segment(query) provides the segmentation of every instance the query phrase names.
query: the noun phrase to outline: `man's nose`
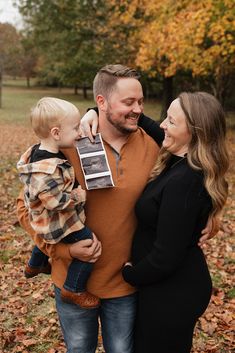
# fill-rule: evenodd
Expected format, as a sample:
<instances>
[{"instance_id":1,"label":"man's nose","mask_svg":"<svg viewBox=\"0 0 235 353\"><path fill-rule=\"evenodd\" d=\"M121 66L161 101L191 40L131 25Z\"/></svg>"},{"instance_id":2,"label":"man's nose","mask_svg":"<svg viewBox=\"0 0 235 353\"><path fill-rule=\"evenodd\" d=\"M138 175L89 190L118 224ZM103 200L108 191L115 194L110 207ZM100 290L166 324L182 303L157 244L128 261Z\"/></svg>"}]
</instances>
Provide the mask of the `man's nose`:
<instances>
[{"instance_id":1,"label":"man's nose","mask_svg":"<svg viewBox=\"0 0 235 353\"><path fill-rule=\"evenodd\" d=\"M142 106L143 105L141 105L137 102L136 101L133 108L133 112L138 114L142 113L142 109L143 111Z\"/></svg>"}]
</instances>

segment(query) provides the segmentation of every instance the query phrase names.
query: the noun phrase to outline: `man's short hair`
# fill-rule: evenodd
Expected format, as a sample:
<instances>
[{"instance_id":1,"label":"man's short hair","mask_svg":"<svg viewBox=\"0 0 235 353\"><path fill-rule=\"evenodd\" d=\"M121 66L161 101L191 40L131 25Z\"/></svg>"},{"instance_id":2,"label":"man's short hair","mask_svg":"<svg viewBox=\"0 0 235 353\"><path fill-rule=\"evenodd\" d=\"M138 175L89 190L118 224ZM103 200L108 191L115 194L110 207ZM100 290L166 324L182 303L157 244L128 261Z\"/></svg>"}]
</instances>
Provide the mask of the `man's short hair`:
<instances>
[{"instance_id":1,"label":"man's short hair","mask_svg":"<svg viewBox=\"0 0 235 353\"><path fill-rule=\"evenodd\" d=\"M30 118L32 127L36 135L40 138L45 138L49 136L50 130L54 127L60 127L62 120L70 114L79 114L79 112L75 105L67 101L60 99L52 97L44 97L38 101L36 105L31 110Z\"/></svg>"},{"instance_id":2,"label":"man's short hair","mask_svg":"<svg viewBox=\"0 0 235 353\"><path fill-rule=\"evenodd\" d=\"M140 77L140 76L138 72L134 69L124 66L120 64L116 64L112 65L107 65L101 68L96 75L94 80L93 83L93 89L94 99L96 100L97 95L99 95L99 94L103 96L107 99L114 89L115 86L117 81L121 78L133 78L139 81Z\"/></svg>"}]
</instances>

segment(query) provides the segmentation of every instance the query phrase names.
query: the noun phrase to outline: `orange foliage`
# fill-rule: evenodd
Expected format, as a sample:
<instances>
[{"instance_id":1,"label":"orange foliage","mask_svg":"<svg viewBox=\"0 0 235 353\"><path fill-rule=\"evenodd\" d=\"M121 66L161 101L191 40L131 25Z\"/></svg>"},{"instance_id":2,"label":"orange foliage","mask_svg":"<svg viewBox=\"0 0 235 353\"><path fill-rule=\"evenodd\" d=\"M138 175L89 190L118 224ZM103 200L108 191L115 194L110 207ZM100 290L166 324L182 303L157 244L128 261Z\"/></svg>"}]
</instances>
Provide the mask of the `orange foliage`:
<instances>
[{"instance_id":1,"label":"orange foliage","mask_svg":"<svg viewBox=\"0 0 235 353\"><path fill-rule=\"evenodd\" d=\"M235 26L233 0L229 0L223 1L219 0L195 1L187 0L177 1L167 0L161 1L150 0L142 2L145 7L146 5L145 16L150 19L140 33L140 38L141 42L136 61L137 65L146 71L153 68L159 73L167 77L175 75L177 71L182 69L192 71L193 75L205 75L212 74L219 76L223 69L223 73L228 73L234 70L235 60L235 44L234 40Z\"/></svg>"}]
</instances>

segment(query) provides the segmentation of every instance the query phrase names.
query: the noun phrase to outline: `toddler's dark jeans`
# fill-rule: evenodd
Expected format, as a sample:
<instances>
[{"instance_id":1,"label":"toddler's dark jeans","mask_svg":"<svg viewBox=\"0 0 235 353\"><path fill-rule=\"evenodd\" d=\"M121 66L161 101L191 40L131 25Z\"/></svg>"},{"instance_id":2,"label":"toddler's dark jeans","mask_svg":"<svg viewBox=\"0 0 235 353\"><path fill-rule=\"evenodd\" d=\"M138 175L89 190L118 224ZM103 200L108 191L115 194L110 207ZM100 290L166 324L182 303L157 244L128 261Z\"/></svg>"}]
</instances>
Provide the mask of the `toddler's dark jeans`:
<instances>
[{"instance_id":1,"label":"toddler's dark jeans","mask_svg":"<svg viewBox=\"0 0 235 353\"><path fill-rule=\"evenodd\" d=\"M73 292L82 292L86 290L86 284L93 267L93 263L85 262L75 259L73 259L69 267L66 279L64 284L64 288ZM43 253L36 245L33 249L29 262L29 266L34 267L43 267L47 265L49 257ZM89 239L93 239L92 233L88 227L84 227L82 230L72 233L62 239L63 243L71 244L81 240Z\"/></svg>"}]
</instances>

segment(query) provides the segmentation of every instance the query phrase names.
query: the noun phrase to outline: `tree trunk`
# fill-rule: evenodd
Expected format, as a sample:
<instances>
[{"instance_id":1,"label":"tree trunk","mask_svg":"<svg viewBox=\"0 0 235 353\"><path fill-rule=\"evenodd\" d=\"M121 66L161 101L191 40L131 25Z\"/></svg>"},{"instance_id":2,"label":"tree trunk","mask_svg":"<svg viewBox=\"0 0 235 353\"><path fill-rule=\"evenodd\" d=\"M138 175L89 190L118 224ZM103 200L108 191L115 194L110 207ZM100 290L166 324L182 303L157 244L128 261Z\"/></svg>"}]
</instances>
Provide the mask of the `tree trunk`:
<instances>
[{"instance_id":1,"label":"tree trunk","mask_svg":"<svg viewBox=\"0 0 235 353\"><path fill-rule=\"evenodd\" d=\"M230 84L231 76L231 75L222 64L221 64L218 69L216 75L214 75L214 79L211 84L214 96L218 99L223 107L225 106L225 103L227 91Z\"/></svg>"},{"instance_id":2,"label":"tree trunk","mask_svg":"<svg viewBox=\"0 0 235 353\"><path fill-rule=\"evenodd\" d=\"M215 85L215 95L217 99L218 99L223 107L225 106L225 100L227 91L230 81L230 77L231 76L227 75L222 76L222 75L218 77L217 78Z\"/></svg>"},{"instance_id":3,"label":"tree trunk","mask_svg":"<svg viewBox=\"0 0 235 353\"><path fill-rule=\"evenodd\" d=\"M27 88L30 88L30 77L28 75L26 78L27 84Z\"/></svg>"},{"instance_id":4,"label":"tree trunk","mask_svg":"<svg viewBox=\"0 0 235 353\"><path fill-rule=\"evenodd\" d=\"M167 114L167 110L169 106L173 99L173 76L169 77L164 77L163 88L163 98L162 103L161 118L160 116L161 121L165 119Z\"/></svg>"},{"instance_id":5,"label":"tree trunk","mask_svg":"<svg viewBox=\"0 0 235 353\"><path fill-rule=\"evenodd\" d=\"M78 95L78 86L79 85L75 84L74 89L74 94L77 95Z\"/></svg>"},{"instance_id":6,"label":"tree trunk","mask_svg":"<svg viewBox=\"0 0 235 353\"><path fill-rule=\"evenodd\" d=\"M87 93L87 88L84 84L83 89L83 98L86 99L88 98Z\"/></svg>"},{"instance_id":7,"label":"tree trunk","mask_svg":"<svg viewBox=\"0 0 235 353\"><path fill-rule=\"evenodd\" d=\"M149 98L149 88L148 83L145 83L144 88L144 96L147 101Z\"/></svg>"},{"instance_id":8,"label":"tree trunk","mask_svg":"<svg viewBox=\"0 0 235 353\"><path fill-rule=\"evenodd\" d=\"M0 108L2 108L2 69L0 66Z\"/></svg>"}]
</instances>

